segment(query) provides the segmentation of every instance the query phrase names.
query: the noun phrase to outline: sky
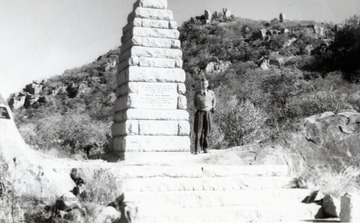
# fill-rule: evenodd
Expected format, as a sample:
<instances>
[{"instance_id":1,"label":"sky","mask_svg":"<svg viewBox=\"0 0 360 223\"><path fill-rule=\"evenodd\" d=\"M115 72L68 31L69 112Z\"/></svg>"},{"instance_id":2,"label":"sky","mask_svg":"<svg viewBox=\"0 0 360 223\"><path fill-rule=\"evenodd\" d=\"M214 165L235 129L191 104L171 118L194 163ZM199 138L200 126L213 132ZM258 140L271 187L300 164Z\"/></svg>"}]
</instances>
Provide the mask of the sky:
<instances>
[{"instance_id":1,"label":"sky","mask_svg":"<svg viewBox=\"0 0 360 223\"><path fill-rule=\"evenodd\" d=\"M81 66L93 61L99 56L119 46L122 33L122 27L126 25L127 16L132 10L132 6L135 0L0 0L0 94L6 98L12 93L19 91L34 80L40 80L61 74L66 70ZM282 13L290 20L314 20L318 22L328 22L339 23L353 15L360 14L360 0L355 0L168 0L168 9L173 11L175 20L180 24L191 17L202 15L207 8L210 12L221 11L223 7L229 9L234 16L259 20L270 20Z\"/></svg>"}]
</instances>

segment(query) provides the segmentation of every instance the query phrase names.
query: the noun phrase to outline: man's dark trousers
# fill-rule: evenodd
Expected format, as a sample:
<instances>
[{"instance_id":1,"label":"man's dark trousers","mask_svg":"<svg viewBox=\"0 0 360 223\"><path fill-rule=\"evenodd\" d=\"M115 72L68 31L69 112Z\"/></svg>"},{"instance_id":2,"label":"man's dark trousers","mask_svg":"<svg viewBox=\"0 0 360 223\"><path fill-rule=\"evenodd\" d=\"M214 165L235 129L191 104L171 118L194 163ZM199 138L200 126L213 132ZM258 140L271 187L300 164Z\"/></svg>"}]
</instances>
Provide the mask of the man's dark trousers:
<instances>
[{"instance_id":1,"label":"man's dark trousers","mask_svg":"<svg viewBox=\"0 0 360 223\"><path fill-rule=\"evenodd\" d=\"M210 130L211 132L212 119L212 115L210 111L196 111L195 116L194 123L195 143L195 153L199 153L202 149L205 152L207 152L209 138Z\"/></svg>"}]
</instances>

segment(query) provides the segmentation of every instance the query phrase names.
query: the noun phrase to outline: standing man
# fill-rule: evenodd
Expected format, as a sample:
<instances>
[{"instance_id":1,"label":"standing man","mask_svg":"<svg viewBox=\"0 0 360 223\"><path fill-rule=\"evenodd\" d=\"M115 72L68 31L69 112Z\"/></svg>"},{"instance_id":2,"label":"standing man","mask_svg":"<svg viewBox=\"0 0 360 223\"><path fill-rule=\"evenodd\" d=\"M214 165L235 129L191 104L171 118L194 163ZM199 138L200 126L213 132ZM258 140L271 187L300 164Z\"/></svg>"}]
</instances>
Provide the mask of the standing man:
<instances>
[{"instance_id":1,"label":"standing man","mask_svg":"<svg viewBox=\"0 0 360 223\"><path fill-rule=\"evenodd\" d=\"M208 151L208 147L209 137L211 129L212 123L212 114L215 110L216 100L214 92L212 90L208 90L209 83L204 77L200 83L201 89L195 93L194 98L194 104L196 111L194 121L195 144L195 148L194 155L200 153L202 149L206 154Z\"/></svg>"}]
</instances>

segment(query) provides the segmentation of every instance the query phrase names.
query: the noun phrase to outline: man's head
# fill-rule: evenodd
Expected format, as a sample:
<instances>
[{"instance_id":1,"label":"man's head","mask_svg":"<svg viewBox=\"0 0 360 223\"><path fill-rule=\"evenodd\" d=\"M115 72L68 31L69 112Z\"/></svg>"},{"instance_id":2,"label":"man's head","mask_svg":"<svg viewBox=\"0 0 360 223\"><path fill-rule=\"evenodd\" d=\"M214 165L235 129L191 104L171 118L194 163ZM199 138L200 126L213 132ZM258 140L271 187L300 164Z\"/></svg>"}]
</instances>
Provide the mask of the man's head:
<instances>
[{"instance_id":1,"label":"man's head","mask_svg":"<svg viewBox=\"0 0 360 223\"><path fill-rule=\"evenodd\" d=\"M208 80L207 81L204 77L202 80L201 78L201 84L200 82L201 90L207 90L207 89L209 85Z\"/></svg>"}]
</instances>

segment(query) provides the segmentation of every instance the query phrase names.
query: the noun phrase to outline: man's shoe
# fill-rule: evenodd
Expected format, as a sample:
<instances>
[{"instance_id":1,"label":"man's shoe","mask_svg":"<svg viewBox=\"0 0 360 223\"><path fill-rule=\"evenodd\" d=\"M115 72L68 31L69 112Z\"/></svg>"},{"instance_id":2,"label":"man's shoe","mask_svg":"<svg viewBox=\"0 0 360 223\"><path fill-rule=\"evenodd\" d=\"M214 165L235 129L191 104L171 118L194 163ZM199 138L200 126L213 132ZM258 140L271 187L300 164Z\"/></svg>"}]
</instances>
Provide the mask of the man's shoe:
<instances>
[{"instance_id":1,"label":"man's shoe","mask_svg":"<svg viewBox=\"0 0 360 223\"><path fill-rule=\"evenodd\" d=\"M205 148L204 153L208 153L208 150L206 149Z\"/></svg>"}]
</instances>

